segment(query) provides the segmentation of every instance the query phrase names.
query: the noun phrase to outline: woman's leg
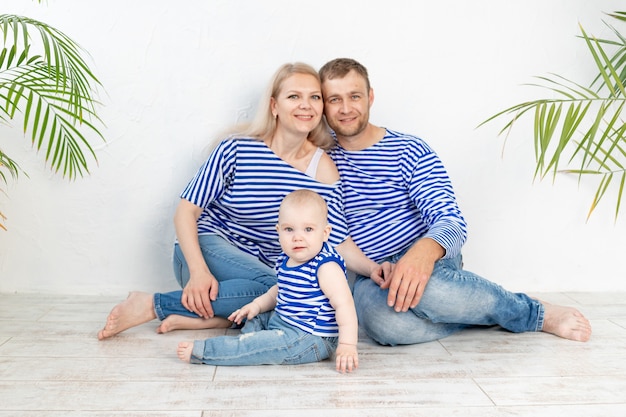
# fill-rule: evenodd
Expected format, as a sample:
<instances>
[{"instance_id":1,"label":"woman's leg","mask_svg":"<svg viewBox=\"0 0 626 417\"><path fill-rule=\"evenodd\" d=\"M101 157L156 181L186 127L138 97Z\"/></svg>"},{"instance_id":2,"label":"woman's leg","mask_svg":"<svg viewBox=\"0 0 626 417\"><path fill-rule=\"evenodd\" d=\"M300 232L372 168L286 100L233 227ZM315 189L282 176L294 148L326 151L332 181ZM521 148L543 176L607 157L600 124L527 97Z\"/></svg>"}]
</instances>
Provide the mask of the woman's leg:
<instances>
[{"instance_id":1,"label":"woman's leg","mask_svg":"<svg viewBox=\"0 0 626 417\"><path fill-rule=\"evenodd\" d=\"M219 290L217 298L212 304L215 316L226 318L234 311L265 292L276 283L276 274L273 268L264 264L255 257L242 251L218 235L200 235L199 240L204 258L211 272L219 282ZM174 254L174 270L177 281L183 288L189 280L189 270L183 255L178 245L175 245ZM173 304L161 308L164 317L172 314L189 315ZM180 294L172 294L178 297L180 303Z\"/></svg>"}]
</instances>

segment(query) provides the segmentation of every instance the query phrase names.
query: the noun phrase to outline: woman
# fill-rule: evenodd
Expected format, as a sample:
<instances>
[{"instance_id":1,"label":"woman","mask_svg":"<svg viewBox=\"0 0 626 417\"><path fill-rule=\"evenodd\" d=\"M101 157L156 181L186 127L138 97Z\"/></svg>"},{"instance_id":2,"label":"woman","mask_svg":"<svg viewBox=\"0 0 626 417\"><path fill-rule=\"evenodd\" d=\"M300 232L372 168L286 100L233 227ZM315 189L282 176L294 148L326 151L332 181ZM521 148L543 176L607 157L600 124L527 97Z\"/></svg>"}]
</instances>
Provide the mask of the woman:
<instances>
[{"instance_id":1,"label":"woman","mask_svg":"<svg viewBox=\"0 0 626 417\"><path fill-rule=\"evenodd\" d=\"M220 143L183 192L174 219L177 236L174 254L175 275L183 290L164 294L132 292L126 300L113 308L97 338L101 340L156 318L163 321L156 331L165 332L176 329L230 327L232 323L227 318L231 313L265 292L276 283L276 274L273 267L281 251L276 230L279 206L284 196L296 189L307 188L319 193L327 202L332 230L329 241L345 259L348 269L363 275L375 277L382 275L382 268L363 254L349 237L343 214L341 188L338 171L323 149L331 146L332 141L322 117L323 105L319 76L313 68L304 63L282 65L275 74L252 122L247 128Z\"/></svg>"}]
</instances>

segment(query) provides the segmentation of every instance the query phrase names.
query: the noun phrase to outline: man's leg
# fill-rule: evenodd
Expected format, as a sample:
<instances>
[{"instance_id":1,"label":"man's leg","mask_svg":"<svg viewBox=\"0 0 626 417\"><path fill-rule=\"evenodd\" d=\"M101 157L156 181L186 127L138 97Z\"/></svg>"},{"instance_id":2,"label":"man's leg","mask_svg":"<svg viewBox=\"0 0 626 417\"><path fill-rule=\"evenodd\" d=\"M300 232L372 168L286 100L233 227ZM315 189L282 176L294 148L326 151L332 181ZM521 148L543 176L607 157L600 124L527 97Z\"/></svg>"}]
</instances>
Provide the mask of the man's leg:
<instances>
[{"instance_id":1,"label":"man's leg","mask_svg":"<svg viewBox=\"0 0 626 417\"><path fill-rule=\"evenodd\" d=\"M418 315L423 315L434 322L453 322L474 325L498 325L512 332L542 331L575 341L588 341L591 334L590 322L575 308L548 304L532 298L523 293L514 293L506 290L500 286L473 273L462 269L459 257L452 259L445 259L437 262L422 299L413 311Z\"/></svg>"},{"instance_id":2,"label":"man's leg","mask_svg":"<svg viewBox=\"0 0 626 417\"><path fill-rule=\"evenodd\" d=\"M355 302L360 313L360 322L368 333L378 342L384 344L396 344L419 343L444 337L465 327L473 325L481 325L485 326L498 325L512 332L545 331L568 339L584 341L588 340L591 330L589 323L577 310L567 307L546 305L522 293L513 293L490 281L470 272L461 269L461 256L451 259L444 259L437 262L419 304L405 313L396 313L386 305L388 290L381 290L369 279L355 287Z\"/></svg>"},{"instance_id":3,"label":"man's leg","mask_svg":"<svg viewBox=\"0 0 626 417\"><path fill-rule=\"evenodd\" d=\"M372 339L380 344L393 346L397 345L423 343L443 338L460 330L467 327L467 325L451 323L436 323L425 317L421 317L411 311L399 313L387 305L387 298L388 290L381 290L379 286L367 277L358 276L355 282L353 293L359 324Z\"/></svg>"},{"instance_id":4,"label":"man's leg","mask_svg":"<svg viewBox=\"0 0 626 417\"><path fill-rule=\"evenodd\" d=\"M498 325L512 332L541 331L543 325L544 315L544 308L540 302L522 293L513 293L492 282L485 279L471 272L461 269L460 256L452 259L445 259L437 261L420 303L412 310L415 314L423 316L437 323L463 323L469 325L482 325L487 326Z\"/></svg>"}]
</instances>

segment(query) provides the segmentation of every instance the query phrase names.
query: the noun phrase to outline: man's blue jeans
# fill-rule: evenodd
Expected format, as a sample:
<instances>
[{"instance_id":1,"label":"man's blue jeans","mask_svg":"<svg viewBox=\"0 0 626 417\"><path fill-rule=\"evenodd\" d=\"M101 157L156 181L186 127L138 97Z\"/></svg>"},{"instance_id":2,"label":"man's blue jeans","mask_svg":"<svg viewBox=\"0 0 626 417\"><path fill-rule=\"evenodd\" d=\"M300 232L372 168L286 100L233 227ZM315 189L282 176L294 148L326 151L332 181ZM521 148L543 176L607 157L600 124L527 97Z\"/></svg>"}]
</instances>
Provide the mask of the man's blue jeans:
<instances>
[{"instance_id":1,"label":"man's blue jeans","mask_svg":"<svg viewBox=\"0 0 626 417\"><path fill-rule=\"evenodd\" d=\"M275 270L261 262L255 257L242 251L218 235L200 235L199 242L204 258L211 272L219 282L219 289L217 299L211 303L215 316L227 318L231 313L264 293L275 284L277 280ZM182 290L165 293L155 293L154 298L154 304L157 317L161 320L172 314L198 318L196 314L187 310L181 303ZM174 248L173 264L175 277L182 288L190 279L189 268L177 243Z\"/></svg>"},{"instance_id":2,"label":"man's blue jeans","mask_svg":"<svg viewBox=\"0 0 626 417\"><path fill-rule=\"evenodd\" d=\"M330 357L336 348L338 339L334 337L322 337L313 335L303 331L283 321L277 313L270 311L259 315L246 322L239 336L221 336L194 342L190 362L196 364L223 365L253 365L276 364L301 364L321 361Z\"/></svg>"},{"instance_id":3,"label":"man's blue jeans","mask_svg":"<svg viewBox=\"0 0 626 417\"><path fill-rule=\"evenodd\" d=\"M397 312L387 305L388 290L383 290L368 277L357 276L354 286L353 293L360 325L370 337L380 344L387 345L414 344L437 340L470 326L485 326L498 325L512 332L540 331L543 326L544 309L541 303L522 293L514 293L507 291L498 285L461 268L461 255L454 258L438 260L435 264L434 270L418 305L406 312ZM395 263L404 253L385 259Z\"/></svg>"}]
</instances>

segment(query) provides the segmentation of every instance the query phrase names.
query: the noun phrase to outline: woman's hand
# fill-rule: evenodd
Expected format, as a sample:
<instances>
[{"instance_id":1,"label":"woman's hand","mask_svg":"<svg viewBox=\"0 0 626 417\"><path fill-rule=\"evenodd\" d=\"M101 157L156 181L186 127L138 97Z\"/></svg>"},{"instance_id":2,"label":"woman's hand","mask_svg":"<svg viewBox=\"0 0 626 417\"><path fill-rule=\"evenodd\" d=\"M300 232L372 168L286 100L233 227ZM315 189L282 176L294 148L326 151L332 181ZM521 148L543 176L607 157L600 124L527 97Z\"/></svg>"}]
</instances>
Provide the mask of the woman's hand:
<instances>
[{"instance_id":1,"label":"woman's hand","mask_svg":"<svg viewBox=\"0 0 626 417\"><path fill-rule=\"evenodd\" d=\"M212 307L211 302L216 300L219 288L219 283L212 274L206 272L200 275L196 274L191 276L189 281L183 290L181 302L185 308L205 319L213 317L214 313Z\"/></svg>"}]
</instances>

